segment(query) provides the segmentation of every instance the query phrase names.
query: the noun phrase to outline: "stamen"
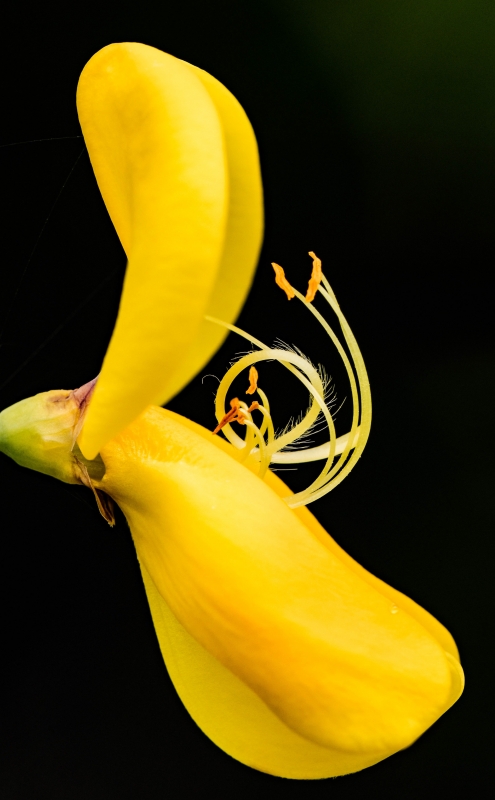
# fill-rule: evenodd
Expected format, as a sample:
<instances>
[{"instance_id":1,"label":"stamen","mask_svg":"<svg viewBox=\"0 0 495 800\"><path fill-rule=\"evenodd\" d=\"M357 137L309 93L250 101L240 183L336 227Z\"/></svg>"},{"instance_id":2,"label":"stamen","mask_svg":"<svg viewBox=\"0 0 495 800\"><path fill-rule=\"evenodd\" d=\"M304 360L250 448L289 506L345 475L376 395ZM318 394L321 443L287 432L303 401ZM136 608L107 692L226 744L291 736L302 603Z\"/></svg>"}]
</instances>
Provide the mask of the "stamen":
<instances>
[{"instance_id":1,"label":"stamen","mask_svg":"<svg viewBox=\"0 0 495 800\"><path fill-rule=\"evenodd\" d=\"M289 299L295 296L306 306L323 328L336 348L343 362L350 383L353 411L350 431L337 439L329 398L323 373L315 368L305 356L296 349L269 348L261 341L235 326L212 317L205 318L242 336L260 350L248 353L233 364L220 383L215 401L216 416L219 423L214 433L222 429L225 436L238 450L241 463L251 456L259 462L259 477L263 476L270 463L289 463L326 460L319 476L304 490L283 499L293 508L312 502L336 487L352 469L361 455L369 435L371 420L371 396L364 362L355 339L330 286L321 269L321 260L312 251L313 269L306 297L292 287L286 279L282 267L273 263L277 285L285 291ZM310 395L310 406L302 419L275 437L268 399L263 391L257 387L257 373L254 369L255 362L275 360L290 371L306 388ZM226 395L233 381L245 368L249 368L250 385L247 394L257 393L263 404L254 403L249 407L237 398L230 403L232 411L225 413ZM297 441L301 442L309 430L313 430L321 414L328 427L329 441L325 444L288 453L286 449ZM351 358L324 317L311 303L318 290L338 319ZM243 440L229 424L235 421L245 425L246 435ZM251 418L251 410L259 410L264 417L260 428Z\"/></svg>"},{"instance_id":2,"label":"stamen","mask_svg":"<svg viewBox=\"0 0 495 800\"><path fill-rule=\"evenodd\" d=\"M259 404L256 400L247 408L247 404L243 403L237 398L233 398L230 402L231 410L225 414L212 433L212 435L216 435L223 427L231 422L235 421L245 426L247 415L251 413L251 412L260 408Z\"/></svg>"},{"instance_id":3,"label":"stamen","mask_svg":"<svg viewBox=\"0 0 495 800\"><path fill-rule=\"evenodd\" d=\"M248 389L246 390L246 394L251 395L256 392L258 388L257 384L258 378L258 372L254 366L251 366L249 373L249 380L250 384Z\"/></svg>"},{"instance_id":4,"label":"stamen","mask_svg":"<svg viewBox=\"0 0 495 800\"><path fill-rule=\"evenodd\" d=\"M225 414L219 422L217 426L212 433L212 435L216 435L223 427L232 421L235 421L240 409L240 402L238 398L233 398L230 402L231 410Z\"/></svg>"},{"instance_id":5,"label":"stamen","mask_svg":"<svg viewBox=\"0 0 495 800\"><path fill-rule=\"evenodd\" d=\"M286 293L288 300L290 300L295 296L295 292L293 288L287 280L285 276L285 272L281 266L273 262L272 261L272 266L275 272L275 280L277 285Z\"/></svg>"},{"instance_id":6,"label":"stamen","mask_svg":"<svg viewBox=\"0 0 495 800\"><path fill-rule=\"evenodd\" d=\"M257 401L253 401L253 402L249 407L244 409L242 407L239 411L239 416L236 421L242 424L246 424L246 415L251 413L254 410L258 410L260 406Z\"/></svg>"},{"instance_id":7,"label":"stamen","mask_svg":"<svg viewBox=\"0 0 495 800\"><path fill-rule=\"evenodd\" d=\"M309 255L313 260L313 267L311 276L308 285L308 289L305 298L307 302L312 302L314 299L319 286L322 280L322 261L317 257L313 251L309 251Z\"/></svg>"}]
</instances>

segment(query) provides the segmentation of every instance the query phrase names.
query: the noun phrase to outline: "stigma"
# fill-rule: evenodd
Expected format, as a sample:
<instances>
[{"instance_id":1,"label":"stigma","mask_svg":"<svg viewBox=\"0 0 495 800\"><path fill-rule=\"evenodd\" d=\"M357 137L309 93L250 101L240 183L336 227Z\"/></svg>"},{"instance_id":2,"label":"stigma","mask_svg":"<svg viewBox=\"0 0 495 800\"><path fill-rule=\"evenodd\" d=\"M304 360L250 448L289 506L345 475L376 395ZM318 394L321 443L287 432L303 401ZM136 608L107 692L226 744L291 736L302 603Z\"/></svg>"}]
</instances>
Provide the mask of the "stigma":
<instances>
[{"instance_id":1,"label":"stigma","mask_svg":"<svg viewBox=\"0 0 495 800\"><path fill-rule=\"evenodd\" d=\"M254 459L258 465L258 475L262 479L272 464L294 464L322 460L324 464L317 478L304 490L284 499L293 508L308 504L320 498L337 486L351 471L362 454L369 435L371 423L371 397L367 373L362 356L354 336L341 310L334 293L322 270L322 261L310 250L313 265L307 291L305 296L289 283L281 266L272 262L276 284L283 290L289 300L297 298L318 321L343 362L349 380L352 403L352 421L350 430L345 435L337 437L328 394L328 384L322 370L314 367L310 360L299 352L276 347L270 347L239 328L212 317L206 317L209 321L223 326L247 340L257 349L243 356L231 366L220 383L215 400L215 412L218 423L213 433L221 433L236 447L238 460ZM277 361L308 389L310 404L302 419L276 436L268 398L258 383L258 373L254 364L263 361ZM244 370L248 370L249 385L246 394L260 398L249 405L237 397L230 401L230 411L225 410L226 398L232 383ZM328 442L316 447L308 447L303 444L308 432L323 419L328 430ZM346 348L334 331L325 316L312 304L318 294L338 321ZM232 426L235 421L244 427L245 437L241 437Z\"/></svg>"}]
</instances>

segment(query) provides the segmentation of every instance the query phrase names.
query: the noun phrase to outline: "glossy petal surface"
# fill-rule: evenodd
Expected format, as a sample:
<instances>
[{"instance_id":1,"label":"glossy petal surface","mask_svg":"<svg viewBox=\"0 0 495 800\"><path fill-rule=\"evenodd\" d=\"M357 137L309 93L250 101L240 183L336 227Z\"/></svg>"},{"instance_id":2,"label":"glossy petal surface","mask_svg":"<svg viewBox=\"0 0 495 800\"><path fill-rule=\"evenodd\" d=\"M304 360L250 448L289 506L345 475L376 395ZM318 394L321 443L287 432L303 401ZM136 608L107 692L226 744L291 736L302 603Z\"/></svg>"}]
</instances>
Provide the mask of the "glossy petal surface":
<instances>
[{"instance_id":1,"label":"glossy petal surface","mask_svg":"<svg viewBox=\"0 0 495 800\"><path fill-rule=\"evenodd\" d=\"M285 725L251 689L213 656L189 634L172 613L168 605L158 592L146 569L142 566L142 573L155 629L167 669L179 696L196 723L213 742L231 756L251 767L278 776L296 779L310 779L331 777L357 771L376 763L387 755L351 754L319 746L299 735Z\"/></svg>"},{"instance_id":2,"label":"glossy petal surface","mask_svg":"<svg viewBox=\"0 0 495 800\"><path fill-rule=\"evenodd\" d=\"M192 423L163 410L151 408L101 453L108 472L101 484L122 507L131 526L161 644L171 675L192 716L210 737L238 759L262 770L289 777L321 777L355 771L409 745L447 709L461 691L461 673L451 636L427 612L371 576L340 551L306 509L294 513L281 500L276 491L231 458L229 448ZM195 682L202 681L230 697L230 723L220 724L226 714L202 698ZM286 745L291 753L301 738L299 762L293 754L285 763L280 753ZM248 725L243 722L246 705L251 708ZM264 744L265 759L261 758L260 737ZM192 640L185 641L182 628Z\"/></svg>"},{"instance_id":3,"label":"glossy petal surface","mask_svg":"<svg viewBox=\"0 0 495 800\"><path fill-rule=\"evenodd\" d=\"M228 210L223 253L213 289L209 298L206 314L227 321L234 321L239 314L251 284L261 245L263 229L263 198L258 151L255 136L245 112L232 94L216 79L204 71L189 65L188 66L201 81L210 95L222 123L228 170ZM167 396L171 397L184 386L202 368L221 345L227 334L227 330L203 320L196 337L167 387Z\"/></svg>"},{"instance_id":4,"label":"glossy petal surface","mask_svg":"<svg viewBox=\"0 0 495 800\"><path fill-rule=\"evenodd\" d=\"M163 403L192 377L218 346L221 336L201 330L203 315L210 310L232 317L238 313L255 267L262 231L262 199L256 144L249 122L233 97L213 79L181 61L145 45L130 43L107 46L88 61L78 85L78 112L89 154L103 198L129 259L118 318L78 445L88 458L94 457L102 445L130 422L151 402Z\"/></svg>"}]
</instances>

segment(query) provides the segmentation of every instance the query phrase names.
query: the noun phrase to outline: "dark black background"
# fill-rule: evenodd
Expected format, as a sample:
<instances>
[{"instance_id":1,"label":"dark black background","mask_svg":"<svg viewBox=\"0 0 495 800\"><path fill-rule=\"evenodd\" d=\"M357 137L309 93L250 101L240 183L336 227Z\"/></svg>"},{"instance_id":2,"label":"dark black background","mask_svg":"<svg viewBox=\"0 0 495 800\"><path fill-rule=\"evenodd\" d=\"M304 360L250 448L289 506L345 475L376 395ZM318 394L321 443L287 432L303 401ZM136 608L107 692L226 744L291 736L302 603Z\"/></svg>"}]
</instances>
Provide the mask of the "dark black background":
<instances>
[{"instance_id":1,"label":"dark black background","mask_svg":"<svg viewBox=\"0 0 495 800\"><path fill-rule=\"evenodd\" d=\"M189 718L169 682L157 646L130 537L122 516L112 531L96 512L88 492L23 470L1 456L2 524L2 726L0 796L6 800L121 800L207 795L312 798L447 796L453 788L485 797L492 776L491 655L493 548L493 274L495 199L495 8L490 0L304 0L104 2L27 7L20 2L2 11L0 144L79 135L74 99L78 74L94 52L111 41L134 40L151 44L210 71L238 96L251 118L260 146L266 201L266 236L255 283L240 324L268 342L277 336L294 343L334 374L340 399L347 392L334 356L305 317L274 288L269 261L280 261L293 282L303 289L309 273L308 249L317 251L363 350L373 391L374 419L370 442L358 467L338 489L312 508L329 532L363 565L425 606L450 628L459 645L468 685L459 703L411 748L359 774L331 781L291 782L263 775L236 763L208 741ZM0 148L2 198L0 408L41 390L76 387L97 374L115 319L125 260L101 200L80 138ZM196 379L170 406L211 427L214 378ZM221 376L240 343L231 338L204 372ZM299 396L281 382L278 410L282 426ZM68 175L81 153L37 245L37 239ZM337 418L338 433L346 431L346 404ZM287 472L288 482L306 479Z\"/></svg>"}]
</instances>

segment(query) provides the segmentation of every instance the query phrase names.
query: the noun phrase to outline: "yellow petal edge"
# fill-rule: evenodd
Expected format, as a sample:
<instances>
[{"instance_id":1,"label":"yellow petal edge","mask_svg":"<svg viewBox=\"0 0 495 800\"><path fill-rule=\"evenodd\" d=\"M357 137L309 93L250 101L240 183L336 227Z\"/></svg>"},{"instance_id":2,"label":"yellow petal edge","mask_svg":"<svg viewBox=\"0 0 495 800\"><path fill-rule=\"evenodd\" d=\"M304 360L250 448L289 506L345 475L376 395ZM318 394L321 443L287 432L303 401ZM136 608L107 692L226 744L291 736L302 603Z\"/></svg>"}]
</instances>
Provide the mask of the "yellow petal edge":
<instances>
[{"instance_id":1,"label":"yellow petal edge","mask_svg":"<svg viewBox=\"0 0 495 800\"><path fill-rule=\"evenodd\" d=\"M365 571L339 548L305 507L291 511L281 499L289 490L272 474L265 483L232 458L232 447L190 421L164 410L152 407L101 451L107 472L99 485L115 499L125 513L132 532L162 653L171 677L184 704L201 729L226 752L251 767L280 777L305 779L331 777L363 769L410 745L459 697L464 683L455 643L446 629L422 608Z\"/></svg>"},{"instance_id":2,"label":"yellow petal edge","mask_svg":"<svg viewBox=\"0 0 495 800\"><path fill-rule=\"evenodd\" d=\"M77 95L78 114L94 172L105 203L128 258L128 263L117 322L78 444L87 458L94 458L104 444L138 416L149 403L164 403L187 383L217 349L225 334L202 322L205 313L216 314L230 322L237 316L250 286L261 243L263 223L261 183L257 144L247 117L234 97L210 75L154 48L136 43L123 43L106 46L89 61L81 74Z\"/></svg>"}]
</instances>

